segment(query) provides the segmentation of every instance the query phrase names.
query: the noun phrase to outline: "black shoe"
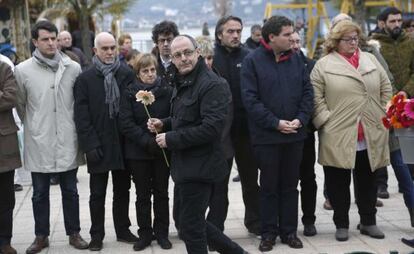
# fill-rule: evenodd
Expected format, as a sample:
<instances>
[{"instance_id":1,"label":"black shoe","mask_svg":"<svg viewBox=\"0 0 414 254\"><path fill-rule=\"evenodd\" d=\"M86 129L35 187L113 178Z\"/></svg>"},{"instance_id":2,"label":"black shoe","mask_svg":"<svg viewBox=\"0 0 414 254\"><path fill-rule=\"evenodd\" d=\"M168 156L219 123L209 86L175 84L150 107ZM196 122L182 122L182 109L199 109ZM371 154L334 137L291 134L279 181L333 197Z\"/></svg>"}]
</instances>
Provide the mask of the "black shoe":
<instances>
[{"instance_id":1,"label":"black shoe","mask_svg":"<svg viewBox=\"0 0 414 254\"><path fill-rule=\"evenodd\" d=\"M383 199L387 199L389 198L389 194L386 187L378 187L377 193L377 197Z\"/></svg>"},{"instance_id":2,"label":"black shoe","mask_svg":"<svg viewBox=\"0 0 414 254\"><path fill-rule=\"evenodd\" d=\"M296 235L297 234L291 234L285 237L281 237L281 242L288 245L288 246L292 248L297 249L303 248L303 245L301 241Z\"/></svg>"},{"instance_id":3,"label":"black shoe","mask_svg":"<svg viewBox=\"0 0 414 254\"><path fill-rule=\"evenodd\" d=\"M409 239L411 240L403 238L400 240L405 244L413 248L414 248L414 239Z\"/></svg>"},{"instance_id":4,"label":"black shoe","mask_svg":"<svg viewBox=\"0 0 414 254\"><path fill-rule=\"evenodd\" d=\"M259 246L259 250L262 252L267 252L272 250L274 245L275 245L275 240L269 239L262 239Z\"/></svg>"},{"instance_id":5,"label":"black shoe","mask_svg":"<svg viewBox=\"0 0 414 254\"><path fill-rule=\"evenodd\" d=\"M14 184L14 191L17 192L22 191L23 190L23 186L19 184Z\"/></svg>"},{"instance_id":6,"label":"black shoe","mask_svg":"<svg viewBox=\"0 0 414 254\"><path fill-rule=\"evenodd\" d=\"M304 235L309 237L314 236L318 233L317 232L316 228L314 224L310 224L312 225L304 225L303 235L304 233Z\"/></svg>"},{"instance_id":7,"label":"black shoe","mask_svg":"<svg viewBox=\"0 0 414 254\"><path fill-rule=\"evenodd\" d=\"M234 182L240 182L240 177L241 176L237 175L231 180Z\"/></svg>"},{"instance_id":8,"label":"black shoe","mask_svg":"<svg viewBox=\"0 0 414 254\"><path fill-rule=\"evenodd\" d=\"M91 251L98 251L102 250L103 246L103 244L102 240L94 239L92 239L90 243L89 244L88 250L89 249Z\"/></svg>"},{"instance_id":9,"label":"black shoe","mask_svg":"<svg viewBox=\"0 0 414 254\"><path fill-rule=\"evenodd\" d=\"M121 242L128 243L132 244L137 242L139 238L134 235L133 235L129 230L117 236L117 241Z\"/></svg>"},{"instance_id":10,"label":"black shoe","mask_svg":"<svg viewBox=\"0 0 414 254\"><path fill-rule=\"evenodd\" d=\"M133 249L136 251L140 251L144 249L151 244L151 239L149 238L139 238L139 240L134 244Z\"/></svg>"},{"instance_id":11,"label":"black shoe","mask_svg":"<svg viewBox=\"0 0 414 254\"><path fill-rule=\"evenodd\" d=\"M169 240L168 238L164 237L160 238L158 238L157 241L158 245L163 249L170 249L172 248L172 244Z\"/></svg>"}]
</instances>

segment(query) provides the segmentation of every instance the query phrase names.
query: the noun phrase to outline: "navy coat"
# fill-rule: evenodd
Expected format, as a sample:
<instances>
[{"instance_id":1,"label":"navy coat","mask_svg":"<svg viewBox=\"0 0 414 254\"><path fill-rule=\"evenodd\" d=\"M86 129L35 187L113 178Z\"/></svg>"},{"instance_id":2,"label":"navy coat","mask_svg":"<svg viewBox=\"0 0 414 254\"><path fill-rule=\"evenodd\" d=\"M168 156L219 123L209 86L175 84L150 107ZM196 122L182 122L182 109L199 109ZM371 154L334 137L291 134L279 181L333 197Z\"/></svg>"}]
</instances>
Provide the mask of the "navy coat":
<instances>
[{"instance_id":1,"label":"navy coat","mask_svg":"<svg viewBox=\"0 0 414 254\"><path fill-rule=\"evenodd\" d=\"M306 126L310 118L313 108L313 89L309 80L309 74L303 61L299 55L289 51L283 56L279 62L276 62L274 52L261 45L259 48L249 54L243 61L241 73L241 81L242 97L248 116L251 138L254 145L286 143L300 141L306 138L306 127L299 128L297 134L284 134L277 130L279 124L279 120L286 120L290 121L296 119L300 120L302 126Z\"/></svg>"}]
</instances>

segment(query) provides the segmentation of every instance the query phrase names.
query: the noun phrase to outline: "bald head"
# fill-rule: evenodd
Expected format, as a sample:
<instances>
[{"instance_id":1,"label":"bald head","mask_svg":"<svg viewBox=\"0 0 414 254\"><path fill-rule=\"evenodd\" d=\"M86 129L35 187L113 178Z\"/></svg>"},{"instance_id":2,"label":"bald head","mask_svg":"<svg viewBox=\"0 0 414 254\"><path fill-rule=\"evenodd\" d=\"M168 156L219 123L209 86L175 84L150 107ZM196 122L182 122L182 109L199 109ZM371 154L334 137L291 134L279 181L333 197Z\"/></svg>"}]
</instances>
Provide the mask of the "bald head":
<instances>
[{"instance_id":1,"label":"bald head","mask_svg":"<svg viewBox=\"0 0 414 254\"><path fill-rule=\"evenodd\" d=\"M58 35L58 39L57 37L58 42L58 46L61 48L70 48L72 45L72 38L71 34L67 31L61 31Z\"/></svg>"},{"instance_id":2,"label":"bald head","mask_svg":"<svg viewBox=\"0 0 414 254\"><path fill-rule=\"evenodd\" d=\"M102 32L98 34L97 34L94 41L94 47L97 48L99 44L103 44L101 43L106 42L113 41L115 44L115 39L113 35L107 32Z\"/></svg>"},{"instance_id":3,"label":"bald head","mask_svg":"<svg viewBox=\"0 0 414 254\"><path fill-rule=\"evenodd\" d=\"M94 42L94 51L96 55L99 59L102 62L106 64L112 64L115 60L116 46L116 42L114 36L106 32L102 32L97 35L96 36Z\"/></svg>"}]
</instances>

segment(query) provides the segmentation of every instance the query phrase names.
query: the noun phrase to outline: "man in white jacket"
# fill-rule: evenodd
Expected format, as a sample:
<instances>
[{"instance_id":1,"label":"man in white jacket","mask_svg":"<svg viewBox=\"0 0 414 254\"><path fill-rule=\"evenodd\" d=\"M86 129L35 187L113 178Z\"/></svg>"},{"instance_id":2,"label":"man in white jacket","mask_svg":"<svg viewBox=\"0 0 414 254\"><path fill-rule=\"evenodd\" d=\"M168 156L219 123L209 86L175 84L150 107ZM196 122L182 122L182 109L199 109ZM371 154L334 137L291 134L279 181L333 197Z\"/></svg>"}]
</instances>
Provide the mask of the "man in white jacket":
<instances>
[{"instance_id":1,"label":"man in white jacket","mask_svg":"<svg viewBox=\"0 0 414 254\"><path fill-rule=\"evenodd\" d=\"M31 171L33 186L33 195L32 199L36 238L26 251L27 254L37 253L49 245L48 238L50 231L49 217L50 213L49 193L50 185L50 176L54 173L58 175L61 187L64 218L66 233L69 237L69 243L78 249L87 249L88 245L79 234L80 230L79 213L79 198L77 188L76 176L78 167L81 161L78 145L74 119L73 107L74 103L73 92L74 81L81 71L80 66L68 57L57 50L57 27L49 21L40 21L32 28L32 40L36 48L32 57L15 67L15 74L18 84L18 98L17 111L25 127L24 140L24 163L27 170Z\"/></svg>"}]
</instances>

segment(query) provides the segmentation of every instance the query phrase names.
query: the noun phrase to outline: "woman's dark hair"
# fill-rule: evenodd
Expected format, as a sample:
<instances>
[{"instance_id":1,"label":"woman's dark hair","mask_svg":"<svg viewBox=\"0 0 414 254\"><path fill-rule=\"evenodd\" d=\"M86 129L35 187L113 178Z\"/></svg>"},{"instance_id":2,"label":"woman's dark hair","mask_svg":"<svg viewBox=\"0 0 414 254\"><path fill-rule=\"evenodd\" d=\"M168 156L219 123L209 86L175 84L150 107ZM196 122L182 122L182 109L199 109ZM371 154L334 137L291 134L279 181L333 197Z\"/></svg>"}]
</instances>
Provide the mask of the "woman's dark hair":
<instances>
[{"instance_id":1,"label":"woman's dark hair","mask_svg":"<svg viewBox=\"0 0 414 254\"><path fill-rule=\"evenodd\" d=\"M218 36L220 34L223 32L223 27L228 21L232 20L238 22L243 26L243 24L241 18L235 16L229 15L230 16L225 16L219 19L216 24L215 31L215 39L217 43L220 43L220 40Z\"/></svg>"},{"instance_id":2,"label":"woman's dark hair","mask_svg":"<svg viewBox=\"0 0 414 254\"><path fill-rule=\"evenodd\" d=\"M157 44L159 35L164 34L172 34L174 38L175 37L178 35L179 35L178 27L177 26L174 22L165 20L155 25L152 30L152 39L155 44Z\"/></svg>"},{"instance_id":3,"label":"woman's dark hair","mask_svg":"<svg viewBox=\"0 0 414 254\"><path fill-rule=\"evenodd\" d=\"M412 18L408 19L407 19L403 21L402 28L404 29L409 28L414 21L414 19L410 19Z\"/></svg>"},{"instance_id":4,"label":"woman's dark hair","mask_svg":"<svg viewBox=\"0 0 414 254\"><path fill-rule=\"evenodd\" d=\"M56 36L58 34L58 30L56 26L51 22L46 20L43 20L38 22L32 27L31 33L32 39L33 39L37 40L39 36L39 30L45 30L49 32L55 32Z\"/></svg>"},{"instance_id":5,"label":"woman's dark hair","mask_svg":"<svg viewBox=\"0 0 414 254\"><path fill-rule=\"evenodd\" d=\"M292 21L286 17L282 16L272 16L272 17L268 19L262 28L262 36L264 40L268 43L269 41L269 35L271 34L275 34L273 35L278 36L281 32L283 27L288 26L293 26L293 21Z\"/></svg>"}]
</instances>

